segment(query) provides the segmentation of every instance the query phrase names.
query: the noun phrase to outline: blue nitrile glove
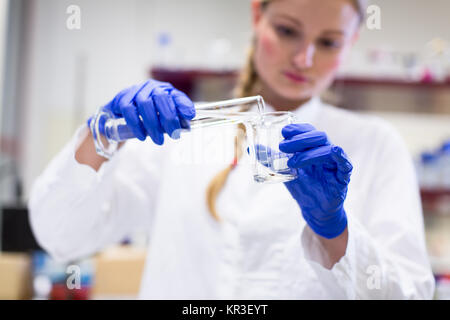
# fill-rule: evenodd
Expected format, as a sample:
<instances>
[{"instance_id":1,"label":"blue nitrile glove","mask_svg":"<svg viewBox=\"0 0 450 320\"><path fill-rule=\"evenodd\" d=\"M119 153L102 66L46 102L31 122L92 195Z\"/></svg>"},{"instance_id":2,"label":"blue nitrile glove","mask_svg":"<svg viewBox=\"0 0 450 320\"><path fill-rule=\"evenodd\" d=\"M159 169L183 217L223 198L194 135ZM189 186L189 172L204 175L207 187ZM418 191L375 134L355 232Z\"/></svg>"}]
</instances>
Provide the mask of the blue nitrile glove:
<instances>
[{"instance_id":1,"label":"blue nitrile glove","mask_svg":"<svg viewBox=\"0 0 450 320\"><path fill-rule=\"evenodd\" d=\"M180 138L180 128L189 129L189 121L195 117L195 107L191 100L182 92L176 89L169 83L150 79L143 83L123 90L116 95L113 100L104 106L103 110L111 111L117 118L125 118L127 125L139 140L145 140L149 135L155 144L162 145L164 141L164 133L175 139ZM102 128L100 125L100 131L103 135ZM91 117L88 122L89 125Z\"/></svg>"},{"instance_id":2,"label":"blue nitrile glove","mask_svg":"<svg viewBox=\"0 0 450 320\"><path fill-rule=\"evenodd\" d=\"M339 236L347 228L347 217L343 206L346 195L351 173L353 168L345 153L341 148L330 143L325 133L317 130L309 124L291 124L283 127L282 134L285 139L280 143L279 147L282 152L294 154L288 161L288 166L296 170L298 175L297 179L285 183L287 188L300 207L305 221L316 234L329 239Z\"/></svg>"}]
</instances>

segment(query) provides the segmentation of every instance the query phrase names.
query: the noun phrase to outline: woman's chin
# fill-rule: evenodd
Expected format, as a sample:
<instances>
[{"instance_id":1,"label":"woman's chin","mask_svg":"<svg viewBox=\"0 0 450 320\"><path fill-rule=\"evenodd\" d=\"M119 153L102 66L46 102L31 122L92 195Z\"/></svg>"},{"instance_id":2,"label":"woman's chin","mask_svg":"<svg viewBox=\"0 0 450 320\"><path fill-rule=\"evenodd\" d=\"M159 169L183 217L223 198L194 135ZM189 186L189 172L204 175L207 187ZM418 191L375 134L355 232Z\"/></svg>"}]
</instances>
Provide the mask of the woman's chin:
<instances>
[{"instance_id":1,"label":"woman's chin","mask_svg":"<svg viewBox=\"0 0 450 320\"><path fill-rule=\"evenodd\" d=\"M312 92L313 91L308 88L303 88L305 89L290 90L286 90L280 91L280 97L281 97L285 100L290 101L301 102L310 99L312 96Z\"/></svg>"},{"instance_id":2,"label":"woman's chin","mask_svg":"<svg viewBox=\"0 0 450 320\"><path fill-rule=\"evenodd\" d=\"M278 107L285 106L295 107L310 99L313 95L313 89L310 83L304 83L300 84L292 85L292 83L285 83L282 78L278 83L273 83L271 90L267 90L267 94L266 97L269 103L279 105Z\"/></svg>"}]
</instances>

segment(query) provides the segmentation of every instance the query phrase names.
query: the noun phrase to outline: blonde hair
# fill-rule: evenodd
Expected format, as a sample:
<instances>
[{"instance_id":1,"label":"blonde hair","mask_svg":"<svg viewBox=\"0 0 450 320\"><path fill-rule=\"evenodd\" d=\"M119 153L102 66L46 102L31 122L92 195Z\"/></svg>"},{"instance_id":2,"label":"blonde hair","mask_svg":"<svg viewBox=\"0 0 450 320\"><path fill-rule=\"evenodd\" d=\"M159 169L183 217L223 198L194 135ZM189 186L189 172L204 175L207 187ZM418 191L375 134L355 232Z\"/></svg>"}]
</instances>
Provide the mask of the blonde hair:
<instances>
[{"instance_id":1,"label":"blonde hair","mask_svg":"<svg viewBox=\"0 0 450 320\"><path fill-rule=\"evenodd\" d=\"M238 124L238 132L235 138L234 149L234 157L233 162L215 176L210 182L207 188L206 193L207 206L212 216L218 221L221 220L216 210L216 201L219 194L223 188L231 171L234 169L242 155L242 146L245 139L245 126L242 124ZM254 45L249 50L246 64L244 68L241 72L239 80L234 93L235 97L243 97L256 95L255 86L257 79L257 74L253 62Z\"/></svg>"},{"instance_id":2,"label":"blonde hair","mask_svg":"<svg viewBox=\"0 0 450 320\"><path fill-rule=\"evenodd\" d=\"M233 162L215 176L210 182L206 191L206 200L208 209L216 221L221 221L216 209L216 201L227 180L230 173L234 169L242 155L242 149L245 138L245 126L241 124L238 127L238 132L235 138L234 155ZM253 41L249 50L246 63L240 74L239 80L234 92L235 97L245 97L259 94L258 85L258 75L254 63L254 54L255 48ZM360 17L360 22L364 21L367 0L351 0ZM269 3L276 0L260 0L262 5L262 9L265 9Z\"/></svg>"}]
</instances>

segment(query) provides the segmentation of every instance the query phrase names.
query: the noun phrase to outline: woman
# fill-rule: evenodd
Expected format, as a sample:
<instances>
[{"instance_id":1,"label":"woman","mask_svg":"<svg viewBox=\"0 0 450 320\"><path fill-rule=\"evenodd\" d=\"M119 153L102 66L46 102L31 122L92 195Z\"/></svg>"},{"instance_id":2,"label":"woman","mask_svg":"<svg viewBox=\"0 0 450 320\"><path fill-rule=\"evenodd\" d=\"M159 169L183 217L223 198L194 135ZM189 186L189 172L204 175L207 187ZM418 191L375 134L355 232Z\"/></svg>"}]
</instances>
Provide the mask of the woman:
<instances>
[{"instance_id":1,"label":"woman","mask_svg":"<svg viewBox=\"0 0 450 320\"><path fill-rule=\"evenodd\" d=\"M331 83L339 66L357 38L365 7L361 1L343 0L253 0L252 5L254 37L248 63L238 88L240 96L262 94L270 110L291 110L302 123L285 126L280 149L293 155L289 165L298 172L299 178L284 184L254 184L244 160L247 155L242 150L244 137L228 130L211 130L201 143L197 143L195 132L180 137L178 128L185 127L195 114L192 102L169 84L151 80L124 90L104 107L125 118L138 139L147 141L129 140L109 162L95 153L91 135L86 127L82 128L36 182L30 200L31 222L38 240L53 256L65 260L86 256L122 239L140 226L150 234L150 245L141 291L141 298L254 298L273 299L382 298L389 299L432 298L434 283L426 253L419 195L412 163L404 144L394 130L379 119L350 113L322 103L318 97ZM180 160L185 152L195 149L190 155L212 157L216 152L219 141L225 150L235 150L234 159L224 170L221 161L208 162L203 159ZM164 138L164 133L179 141Z\"/></svg>"}]
</instances>

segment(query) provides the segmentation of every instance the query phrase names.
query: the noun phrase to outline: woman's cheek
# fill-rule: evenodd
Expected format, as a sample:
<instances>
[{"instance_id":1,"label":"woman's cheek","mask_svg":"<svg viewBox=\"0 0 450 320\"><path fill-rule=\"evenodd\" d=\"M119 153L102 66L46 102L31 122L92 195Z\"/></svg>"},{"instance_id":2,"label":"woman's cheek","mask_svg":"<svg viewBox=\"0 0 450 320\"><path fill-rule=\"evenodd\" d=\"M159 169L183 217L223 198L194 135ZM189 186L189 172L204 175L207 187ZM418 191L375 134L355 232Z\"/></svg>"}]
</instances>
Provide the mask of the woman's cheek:
<instances>
[{"instance_id":1,"label":"woman's cheek","mask_svg":"<svg viewBox=\"0 0 450 320\"><path fill-rule=\"evenodd\" d=\"M260 39L261 43L260 42L262 52L266 62L272 62L276 59L279 54L277 48L276 40L274 36L269 32L265 32Z\"/></svg>"},{"instance_id":2,"label":"woman's cheek","mask_svg":"<svg viewBox=\"0 0 450 320\"><path fill-rule=\"evenodd\" d=\"M343 61L341 57L336 55L335 57L325 56L315 64L316 68L316 75L317 75L313 90L315 94L320 94L323 90L327 89L332 82L336 74Z\"/></svg>"},{"instance_id":3,"label":"woman's cheek","mask_svg":"<svg viewBox=\"0 0 450 320\"><path fill-rule=\"evenodd\" d=\"M323 74L334 74L338 70L341 65L343 61L342 57L340 56L336 56L331 59L327 59L322 65L321 72Z\"/></svg>"}]
</instances>

